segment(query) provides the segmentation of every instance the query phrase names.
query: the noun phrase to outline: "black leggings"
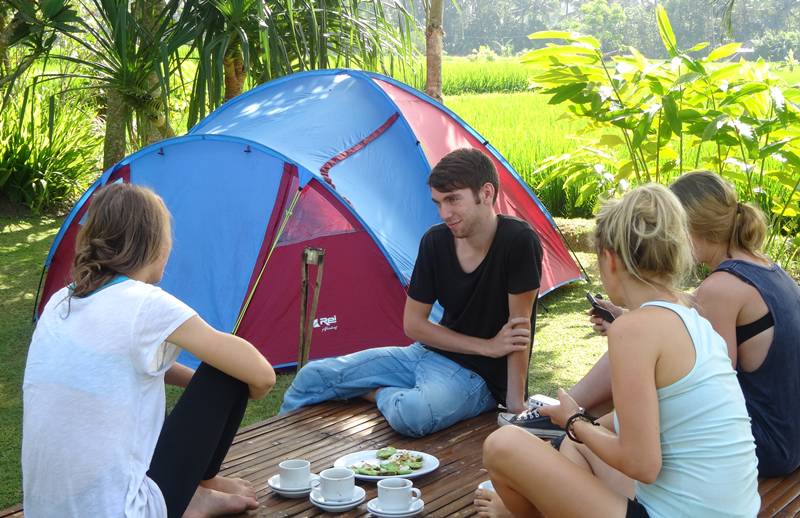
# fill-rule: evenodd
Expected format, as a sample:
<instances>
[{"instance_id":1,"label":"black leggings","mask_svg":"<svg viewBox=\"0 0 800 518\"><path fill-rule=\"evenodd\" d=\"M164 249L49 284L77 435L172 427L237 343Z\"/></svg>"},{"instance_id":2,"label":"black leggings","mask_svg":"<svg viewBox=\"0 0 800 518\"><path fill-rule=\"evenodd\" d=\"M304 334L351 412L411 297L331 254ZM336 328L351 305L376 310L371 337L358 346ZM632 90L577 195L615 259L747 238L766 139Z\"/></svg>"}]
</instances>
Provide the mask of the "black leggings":
<instances>
[{"instance_id":1,"label":"black leggings","mask_svg":"<svg viewBox=\"0 0 800 518\"><path fill-rule=\"evenodd\" d=\"M184 513L200 482L214 478L218 473L243 417L247 404L249 392L246 384L204 363L198 368L172 412L167 416L160 434L147 475L158 485L165 499L169 518L180 518Z\"/></svg>"}]
</instances>

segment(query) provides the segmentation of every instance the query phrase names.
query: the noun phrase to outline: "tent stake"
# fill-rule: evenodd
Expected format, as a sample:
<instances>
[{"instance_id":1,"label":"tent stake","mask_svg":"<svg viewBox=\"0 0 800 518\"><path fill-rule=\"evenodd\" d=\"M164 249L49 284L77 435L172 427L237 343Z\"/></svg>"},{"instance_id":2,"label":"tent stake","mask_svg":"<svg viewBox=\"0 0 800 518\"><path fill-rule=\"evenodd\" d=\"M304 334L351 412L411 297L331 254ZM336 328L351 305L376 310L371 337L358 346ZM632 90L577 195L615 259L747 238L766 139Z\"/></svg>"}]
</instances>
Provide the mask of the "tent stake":
<instances>
[{"instance_id":1,"label":"tent stake","mask_svg":"<svg viewBox=\"0 0 800 518\"><path fill-rule=\"evenodd\" d=\"M300 320L300 334L298 360L298 370L304 366L308 361L313 330L313 324L316 312L321 284L323 272L325 249L306 247L303 252L301 266ZM317 272L312 299L310 313L308 311L308 273L310 265L317 265Z\"/></svg>"}]
</instances>

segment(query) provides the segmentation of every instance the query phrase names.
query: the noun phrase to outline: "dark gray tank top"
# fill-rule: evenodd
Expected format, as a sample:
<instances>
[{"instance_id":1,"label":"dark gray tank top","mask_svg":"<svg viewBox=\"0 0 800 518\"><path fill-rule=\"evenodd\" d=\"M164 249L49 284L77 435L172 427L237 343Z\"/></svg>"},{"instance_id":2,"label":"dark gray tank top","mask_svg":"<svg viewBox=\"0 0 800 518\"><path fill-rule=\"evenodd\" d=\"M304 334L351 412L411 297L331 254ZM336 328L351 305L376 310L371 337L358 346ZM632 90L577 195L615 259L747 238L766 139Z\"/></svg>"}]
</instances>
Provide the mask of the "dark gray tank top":
<instances>
[{"instance_id":1,"label":"dark gray tank top","mask_svg":"<svg viewBox=\"0 0 800 518\"><path fill-rule=\"evenodd\" d=\"M743 372L737 365L737 375L752 422L753 435L756 443L756 452L759 462L758 468L760 476L780 476L788 474L800 466L800 287L778 264L767 267L740 260L725 260L715 271L727 272L753 286L760 294L773 317L774 323L774 336L766 357L761 366L752 372Z\"/></svg>"}]
</instances>

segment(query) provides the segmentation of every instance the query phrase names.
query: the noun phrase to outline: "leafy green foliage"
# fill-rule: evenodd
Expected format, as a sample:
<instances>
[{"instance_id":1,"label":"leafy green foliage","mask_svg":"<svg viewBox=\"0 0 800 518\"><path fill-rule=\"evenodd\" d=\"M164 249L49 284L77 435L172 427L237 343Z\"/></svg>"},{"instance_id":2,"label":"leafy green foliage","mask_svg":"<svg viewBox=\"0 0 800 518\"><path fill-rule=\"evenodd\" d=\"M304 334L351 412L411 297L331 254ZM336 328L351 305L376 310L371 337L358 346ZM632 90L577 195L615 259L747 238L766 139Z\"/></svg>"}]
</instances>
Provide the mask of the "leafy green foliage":
<instances>
[{"instance_id":1,"label":"leafy green foliage","mask_svg":"<svg viewBox=\"0 0 800 518\"><path fill-rule=\"evenodd\" d=\"M669 60L649 60L632 47L628 54L606 58L596 41L578 34L552 31L530 35L535 39L558 39L564 42L528 52L522 59L539 70L533 79L550 97L551 104L564 104L575 117L586 121L585 134L601 134L576 150L544 160L537 172L540 187L562 178L568 183L580 182L583 197L624 191L630 185L653 181L667 183L680 173L700 168L712 170L732 181L738 188L740 199L758 204L769 215L771 230L768 246L777 245L777 260L787 260L785 241L797 235L800 225L800 106L800 89L785 84L767 62L718 62L738 52L739 43L731 43L715 48L704 58L694 58L679 48L665 10L659 5L657 12L659 31L665 48L673 58Z\"/></svg>"},{"instance_id":2,"label":"leafy green foliage","mask_svg":"<svg viewBox=\"0 0 800 518\"><path fill-rule=\"evenodd\" d=\"M80 107L66 102L64 98L54 93L30 87L25 90L21 102L12 104L0 114L0 191L13 202L24 205L36 212L65 208L84 191L98 170L97 158L101 140L93 131Z\"/></svg>"},{"instance_id":3,"label":"leafy green foliage","mask_svg":"<svg viewBox=\"0 0 800 518\"><path fill-rule=\"evenodd\" d=\"M369 0L356 2L349 0L279 0L272 2L261 0L188 0L185 9L196 22L194 26L193 46L197 56L197 64L189 107L189 127L231 96L224 91L229 87L232 61L239 60L243 69L255 85L297 71L344 67L386 71L386 67L403 69L414 55L411 40L412 18L400 1Z\"/></svg>"},{"instance_id":4,"label":"leafy green foliage","mask_svg":"<svg viewBox=\"0 0 800 518\"><path fill-rule=\"evenodd\" d=\"M177 69L179 61L175 59L178 49L192 40L188 14L180 10L181 2L174 0L162 2L153 27L147 27L132 11L127 0L59 0L39 1L37 8L22 0L9 0L23 15L28 24L43 31L52 30L73 46L61 45L49 49L48 59L75 65L76 71L49 73L44 76L62 79L79 77L88 80L90 88L110 88L120 92L131 108L147 117L158 118L163 111L163 105L169 92L168 79ZM54 5L70 14L55 18L49 16L49 10L55 9ZM89 16L75 16L77 8ZM150 80L153 75L158 79L154 84Z\"/></svg>"}]
</instances>

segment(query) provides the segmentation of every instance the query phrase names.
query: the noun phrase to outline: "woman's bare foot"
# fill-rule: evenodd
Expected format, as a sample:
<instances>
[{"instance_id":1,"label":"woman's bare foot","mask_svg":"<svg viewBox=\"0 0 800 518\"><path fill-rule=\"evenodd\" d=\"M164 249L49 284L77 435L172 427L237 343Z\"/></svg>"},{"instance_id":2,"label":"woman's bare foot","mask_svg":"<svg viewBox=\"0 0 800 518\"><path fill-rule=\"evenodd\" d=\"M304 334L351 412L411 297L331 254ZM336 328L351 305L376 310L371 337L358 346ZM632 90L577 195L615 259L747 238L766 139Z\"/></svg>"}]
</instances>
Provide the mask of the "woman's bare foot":
<instances>
[{"instance_id":1,"label":"woman's bare foot","mask_svg":"<svg viewBox=\"0 0 800 518\"><path fill-rule=\"evenodd\" d=\"M259 507L258 501L253 497L249 497L241 495L225 493L201 486L199 486L184 514L182 518L207 518L221 516L231 514L239 514Z\"/></svg>"},{"instance_id":2,"label":"woman's bare foot","mask_svg":"<svg viewBox=\"0 0 800 518\"><path fill-rule=\"evenodd\" d=\"M475 492L474 504L478 512L478 516L482 518L512 518L512 515L505 506L498 494L494 491L482 489L478 488Z\"/></svg>"},{"instance_id":3,"label":"woman's bare foot","mask_svg":"<svg viewBox=\"0 0 800 518\"><path fill-rule=\"evenodd\" d=\"M238 495L255 498L256 496L256 492L253 486L249 481L239 478L232 478L220 476L219 475L209 480L202 481L200 485L206 488L229 494Z\"/></svg>"}]
</instances>

